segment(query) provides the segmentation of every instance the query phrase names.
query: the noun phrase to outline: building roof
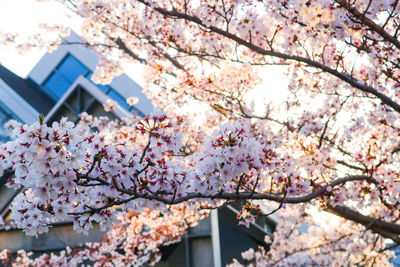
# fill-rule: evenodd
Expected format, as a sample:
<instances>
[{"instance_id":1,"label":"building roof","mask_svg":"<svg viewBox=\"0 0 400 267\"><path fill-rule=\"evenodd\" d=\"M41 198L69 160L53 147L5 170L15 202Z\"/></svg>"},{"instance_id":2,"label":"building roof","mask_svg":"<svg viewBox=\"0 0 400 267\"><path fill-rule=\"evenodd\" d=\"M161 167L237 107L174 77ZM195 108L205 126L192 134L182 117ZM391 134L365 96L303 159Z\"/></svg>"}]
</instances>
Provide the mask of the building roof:
<instances>
[{"instance_id":1,"label":"building roof","mask_svg":"<svg viewBox=\"0 0 400 267\"><path fill-rule=\"evenodd\" d=\"M0 79L4 81L7 84L26 101L40 113L47 114L54 105L55 101L48 96L47 94L40 90L39 86L29 79L25 79L20 77L11 71L0 64Z\"/></svg>"}]
</instances>

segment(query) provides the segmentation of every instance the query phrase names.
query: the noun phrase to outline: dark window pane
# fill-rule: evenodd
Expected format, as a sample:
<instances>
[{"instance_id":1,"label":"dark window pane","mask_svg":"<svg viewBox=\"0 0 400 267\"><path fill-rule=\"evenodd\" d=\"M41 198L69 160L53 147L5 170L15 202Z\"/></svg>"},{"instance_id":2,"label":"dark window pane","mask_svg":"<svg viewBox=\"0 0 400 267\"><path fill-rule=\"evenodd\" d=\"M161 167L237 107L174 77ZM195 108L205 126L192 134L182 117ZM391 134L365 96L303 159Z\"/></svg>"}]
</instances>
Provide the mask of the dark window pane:
<instances>
[{"instance_id":1,"label":"dark window pane","mask_svg":"<svg viewBox=\"0 0 400 267\"><path fill-rule=\"evenodd\" d=\"M49 79L45 82L44 86L47 90L49 92L59 100L68 89L71 86L72 82L67 81L63 76L56 72L53 72L53 73Z\"/></svg>"},{"instance_id":2,"label":"dark window pane","mask_svg":"<svg viewBox=\"0 0 400 267\"><path fill-rule=\"evenodd\" d=\"M99 102L98 101L94 101L94 103L87 109L87 113L90 114L94 116L105 116L111 119L112 120L116 119L116 117L113 113L109 112L105 112L103 105Z\"/></svg>"},{"instance_id":3,"label":"dark window pane","mask_svg":"<svg viewBox=\"0 0 400 267\"><path fill-rule=\"evenodd\" d=\"M80 99L78 95L79 95L79 88L77 88L73 90L73 91L68 97L65 102L69 107L71 107L74 112L79 113L81 112L81 108Z\"/></svg>"},{"instance_id":4,"label":"dark window pane","mask_svg":"<svg viewBox=\"0 0 400 267\"><path fill-rule=\"evenodd\" d=\"M84 89L80 87L77 87L68 97L65 103L67 104L78 114L83 112L93 103L94 99L95 98Z\"/></svg>"},{"instance_id":5,"label":"dark window pane","mask_svg":"<svg viewBox=\"0 0 400 267\"><path fill-rule=\"evenodd\" d=\"M66 57L58 68L58 72L62 73L69 81L73 82L81 75L85 75L88 69L81 63L76 59L72 56L70 55Z\"/></svg>"},{"instance_id":6,"label":"dark window pane","mask_svg":"<svg viewBox=\"0 0 400 267\"><path fill-rule=\"evenodd\" d=\"M117 101L119 105L127 110L129 110L130 107L128 103L127 105L126 99L118 93L113 89L112 89L106 94L109 95L113 100Z\"/></svg>"},{"instance_id":7,"label":"dark window pane","mask_svg":"<svg viewBox=\"0 0 400 267\"><path fill-rule=\"evenodd\" d=\"M90 81L91 82L102 91L102 92L107 93L110 88L108 85L97 84L92 81L91 78L93 74L92 72L89 72L85 77L89 79Z\"/></svg>"},{"instance_id":8,"label":"dark window pane","mask_svg":"<svg viewBox=\"0 0 400 267\"><path fill-rule=\"evenodd\" d=\"M80 112L86 111L86 110L89 106L89 105L93 104L94 100L95 100L93 96L85 90L83 89L81 89L81 95L82 107L84 109Z\"/></svg>"}]
</instances>

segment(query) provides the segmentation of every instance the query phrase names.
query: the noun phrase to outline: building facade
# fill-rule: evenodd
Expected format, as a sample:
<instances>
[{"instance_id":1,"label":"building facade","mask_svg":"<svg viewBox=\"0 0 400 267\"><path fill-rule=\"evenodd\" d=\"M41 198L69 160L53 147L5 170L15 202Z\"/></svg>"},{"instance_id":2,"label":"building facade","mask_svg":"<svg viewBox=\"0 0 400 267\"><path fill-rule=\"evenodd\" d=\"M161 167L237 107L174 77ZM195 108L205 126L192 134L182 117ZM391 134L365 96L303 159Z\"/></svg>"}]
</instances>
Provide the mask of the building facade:
<instances>
[{"instance_id":1,"label":"building facade","mask_svg":"<svg viewBox=\"0 0 400 267\"><path fill-rule=\"evenodd\" d=\"M109 85L100 85L93 82L91 78L98 62L97 56L92 52L78 45L66 45L58 48L55 52L45 55L25 78L21 78L4 67L0 65L0 143L10 140L4 128L4 123L12 119L28 124L38 121L39 114L43 114L47 123L66 117L75 123L79 118L79 114L85 112L97 116L107 116L111 118L122 118L134 112L142 116L151 112L153 108L151 101L142 93L140 86L125 74L115 78ZM198 226L189 230L180 243L161 248L164 256L158 266L221 266L231 262L233 258L240 258L240 253L251 247L256 247L263 244L265 235L270 234L273 230L275 222L267 218L262 217L248 228L238 226L236 218L238 209L231 205L219 210L214 210L210 217L200 222ZM53 226L49 233L38 237L26 237L24 233L17 229L9 228L0 229L0 251L5 248L15 251L23 249L39 253L60 250L68 246L75 246L86 241L96 241L102 237L104 233L95 228L88 237L72 232L72 222L64 222ZM0 178L0 219L7 221L10 216L9 206L13 199L22 189L15 191L4 186L7 174ZM117 100L118 106L111 113L104 111L103 104L109 99ZM135 108L129 106L125 99L132 96L138 97L139 101ZM79 35L73 34L66 39L71 43L80 41Z\"/></svg>"}]
</instances>

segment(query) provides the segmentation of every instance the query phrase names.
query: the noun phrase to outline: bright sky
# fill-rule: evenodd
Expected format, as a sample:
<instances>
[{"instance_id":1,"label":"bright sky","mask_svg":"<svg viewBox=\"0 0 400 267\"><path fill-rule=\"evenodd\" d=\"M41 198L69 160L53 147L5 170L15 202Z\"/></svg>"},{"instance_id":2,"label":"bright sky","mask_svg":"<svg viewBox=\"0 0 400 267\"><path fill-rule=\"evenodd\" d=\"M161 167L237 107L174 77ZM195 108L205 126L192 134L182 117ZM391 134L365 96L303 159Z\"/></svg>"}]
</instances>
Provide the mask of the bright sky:
<instances>
[{"instance_id":1,"label":"bright sky","mask_svg":"<svg viewBox=\"0 0 400 267\"><path fill-rule=\"evenodd\" d=\"M7 33L7 32L16 33L26 37L38 31L38 23L49 23L49 24L64 23L68 20L71 28L75 31L79 31L79 21L75 19L71 21L68 17L73 13L60 4L52 1L46 2L39 2L35 0L0 0L1 4L0 13L0 32ZM9 49L2 47L0 49L0 63L19 75L25 77L37 62L44 54L46 50L34 51L25 55L21 55L13 49Z\"/></svg>"}]
</instances>

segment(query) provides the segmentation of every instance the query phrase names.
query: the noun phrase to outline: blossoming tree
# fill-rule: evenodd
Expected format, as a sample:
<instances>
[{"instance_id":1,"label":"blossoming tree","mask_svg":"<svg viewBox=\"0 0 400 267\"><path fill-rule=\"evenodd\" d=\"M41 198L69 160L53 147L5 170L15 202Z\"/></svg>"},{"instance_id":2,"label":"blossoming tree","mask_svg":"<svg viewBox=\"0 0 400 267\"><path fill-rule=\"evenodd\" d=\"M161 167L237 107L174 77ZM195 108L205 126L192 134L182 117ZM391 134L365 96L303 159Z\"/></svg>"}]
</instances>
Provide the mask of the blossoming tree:
<instances>
[{"instance_id":1,"label":"blossoming tree","mask_svg":"<svg viewBox=\"0 0 400 267\"><path fill-rule=\"evenodd\" d=\"M46 232L50 223L68 218L73 220L75 231L87 232L95 221L105 228L113 226L120 211L148 214L150 210L170 215L176 205L184 205L197 217L198 211L215 208L239 200L256 201L244 206L238 217L241 223L247 224L260 214L260 206L272 207L271 213L278 212L280 219L276 232L265 240L269 247L243 253L245 264L278 266L297 265L388 265L393 253L390 249L400 244L399 181L400 119L400 6L397 0L374 1L368 0L320 0L316 1L274 0L255 1L241 0L174 0L166 1L144 0L59 0L83 18L83 43L98 53L101 62L93 78L98 82L106 83L121 72L121 63L134 61L145 64L146 93L161 110L143 119L133 116L124 120L107 122L84 114L77 126L65 120L50 126L40 122L30 126L13 125L17 139L1 146L2 169L10 173L9 186L27 188L13 203L13 218L20 228L33 235ZM272 99L264 99L263 113L248 101L247 94L257 87L269 87L258 71L269 65L286 65L289 82L287 97L283 103L277 103ZM201 102L206 115L202 125L192 116L179 114L179 108L193 102ZM43 44L38 36L30 45ZM3 39L10 42L11 35Z\"/></svg>"}]
</instances>

